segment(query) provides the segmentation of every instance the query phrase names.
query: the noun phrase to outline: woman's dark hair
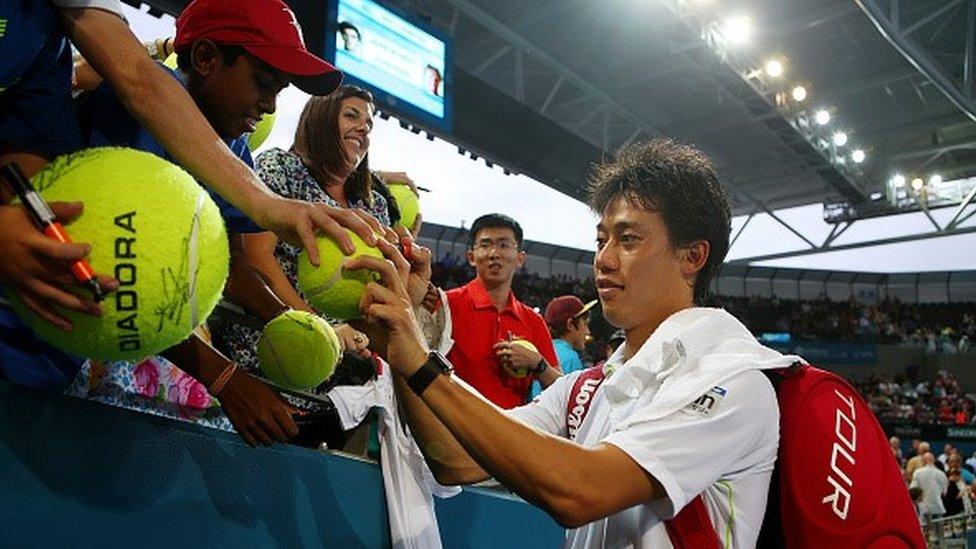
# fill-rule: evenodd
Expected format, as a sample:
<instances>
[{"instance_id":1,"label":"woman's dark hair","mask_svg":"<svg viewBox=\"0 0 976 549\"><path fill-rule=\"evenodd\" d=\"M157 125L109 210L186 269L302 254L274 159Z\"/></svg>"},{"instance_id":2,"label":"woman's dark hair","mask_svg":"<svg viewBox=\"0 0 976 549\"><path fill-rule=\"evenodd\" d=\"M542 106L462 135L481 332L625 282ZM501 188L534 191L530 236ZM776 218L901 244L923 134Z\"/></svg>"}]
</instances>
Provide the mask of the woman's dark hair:
<instances>
[{"instance_id":1,"label":"woman's dark hair","mask_svg":"<svg viewBox=\"0 0 976 549\"><path fill-rule=\"evenodd\" d=\"M613 161L597 166L590 180L590 207L598 214L602 214L608 205L620 197L648 211L658 212L663 217L672 247L687 247L699 241L707 241L710 247L705 265L698 273L694 287L694 300L697 305L703 305L707 298L709 285L728 252L731 214L727 199L719 184L715 169L705 154L695 148L667 139L655 139L647 143L629 146L621 150Z\"/></svg>"},{"instance_id":2,"label":"woman's dark hair","mask_svg":"<svg viewBox=\"0 0 976 549\"><path fill-rule=\"evenodd\" d=\"M369 92L356 86L344 85L329 95L311 97L304 107L299 120L291 150L299 157L312 175L321 183L330 180L329 175L342 171L347 161L339 132L339 118L343 100L354 97L373 105L373 97ZM359 199L372 206L372 175L369 170L367 154L353 172L349 174L344 184L346 199L351 203Z\"/></svg>"},{"instance_id":3,"label":"woman's dark hair","mask_svg":"<svg viewBox=\"0 0 976 549\"><path fill-rule=\"evenodd\" d=\"M396 224L401 219L401 213L395 198L391 194L388 187L379 177L372 173L372 188L375 191L386 200L387 206L387 212L390 219L391 226Z\"/></svg>"}]
</instances>

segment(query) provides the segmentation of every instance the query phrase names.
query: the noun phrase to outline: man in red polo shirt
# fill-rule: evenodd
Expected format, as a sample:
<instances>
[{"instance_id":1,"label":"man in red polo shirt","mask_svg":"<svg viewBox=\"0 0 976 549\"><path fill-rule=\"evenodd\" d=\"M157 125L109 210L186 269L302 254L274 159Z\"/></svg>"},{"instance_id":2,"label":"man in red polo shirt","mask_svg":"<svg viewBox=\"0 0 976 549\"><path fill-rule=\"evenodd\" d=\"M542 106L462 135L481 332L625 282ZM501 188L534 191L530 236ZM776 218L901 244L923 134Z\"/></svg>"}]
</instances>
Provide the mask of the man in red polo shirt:
<instances>
[{"instance_id":1,"label":"man in red polo shirt","mask_svg":"<svg viewBox=\"0 0 976 549\"><path fill-rule=\"evenodd\" d=\"M453 346L447 356L455 368L456 374L497 405L508 409L524 404L532 379L538 379L545 388L561 375L549 331L541 316L515 298L511 288L515 271L525 262L525 254L522 250L523 232L516 220L502 214L493 213L480 216L471 227L467 259L476 272L476 278L465 286L448 291L447 295L451 316ZM538 351L519 344L515 340L529 341Z\"/></svg>"}]
</instances>

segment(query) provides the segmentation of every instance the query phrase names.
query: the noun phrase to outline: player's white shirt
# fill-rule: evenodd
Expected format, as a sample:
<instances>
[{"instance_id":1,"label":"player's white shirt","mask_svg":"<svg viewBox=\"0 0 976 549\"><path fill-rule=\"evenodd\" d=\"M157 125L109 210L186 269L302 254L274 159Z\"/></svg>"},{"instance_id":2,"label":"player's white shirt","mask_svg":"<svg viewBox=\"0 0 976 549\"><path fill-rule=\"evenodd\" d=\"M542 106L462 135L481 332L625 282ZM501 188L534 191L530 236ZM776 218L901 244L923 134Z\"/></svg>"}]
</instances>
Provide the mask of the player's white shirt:
<instances>
[{"instance_id":1,"label":"player's white shirt","mask_svg":"<svg viewBox=\"0 0 976 549\"><path fill-rule=\"evenodd\" d=\"M779 414L774 388L758 368L785 367L795 360L761 347L754 368L744 368L742 358L750 353L725 353L730 362L738 362L730 377L718 375L713 389L704 391L710 398L696 403L696 396L686 400L687 404L669 413L661 413L659 391L677 390L665 381L670 372L681 376L681 365L661 368L662 356L667 363L668 349L680 348L687 359L684 349L696 347L693 339L702 335L682 330L715 310L691 309L699 313L679 313L667 320L638 353L623 365L621 347L604 368L617 368L612 377L599 386L575 440L586 447L605 442L620 448L661 483L668 496L617 513L606 518L567 532L565 548L625 547L672 547L662 520L670 518L701 492L718 537L725 547L754 547L765 511L768 488L777 453ZM567 404L579 371L558 379L532 403L508 412L515 418L554 435L567 436ZM622 398L620 386L611 389L612 397L608 399L606 387L616 375L638 387ZM717 321L729 328L729 318L755 342L746 329L725 312ZM645 352L648 345L665 348L663 352ZM692 376L702 374L691 367L683 371ZM721 361L722 353L709 355ZM703 332L713 335L723 329Z\"/></svg>"}]
</instances>

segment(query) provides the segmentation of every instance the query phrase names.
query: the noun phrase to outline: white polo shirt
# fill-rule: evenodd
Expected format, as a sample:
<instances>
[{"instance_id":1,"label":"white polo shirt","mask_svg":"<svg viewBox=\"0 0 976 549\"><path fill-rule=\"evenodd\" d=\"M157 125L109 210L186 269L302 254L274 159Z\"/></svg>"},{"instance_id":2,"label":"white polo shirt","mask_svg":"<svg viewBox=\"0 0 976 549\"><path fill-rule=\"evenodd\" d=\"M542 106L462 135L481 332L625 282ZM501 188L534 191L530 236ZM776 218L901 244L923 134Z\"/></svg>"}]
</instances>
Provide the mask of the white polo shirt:
<instances>
[{"instance_id":1,"label":"white polo shirt","mask_svg":"<svg viewBox=\"0 0 976 549\"><path fill-rule=\"evenodd\" d=\"M664 417L649 417L655 395L662 386L659 376L629 399L616 398L612 405L605 391L609 379L600 385L575 440L584 446L594 446L602 442L618 447L661 483L668 496L629 508L603 519L569 531L564 546L570 548L635 547L672 547L662 520L671 518L696 496L704 492L704 500L719 539L725 547L755 547L765 511L769 485L778 449L779 412L774 388L763 373L755 369L736 372L707 392L709 406L696 405L695 398L688 399L688 405ZM509 411L511 416L553 435L567 437L567 404L576 379L583 372L575 372L557 380L532 403ZM645 353L640 352L621 366L623 348L610 359L605 367L616 369L614 376L620 376L624 368L641 369L648 366L633 363ZM660 339L645 344L660 345Z\"/></svg>"}]
</instances>

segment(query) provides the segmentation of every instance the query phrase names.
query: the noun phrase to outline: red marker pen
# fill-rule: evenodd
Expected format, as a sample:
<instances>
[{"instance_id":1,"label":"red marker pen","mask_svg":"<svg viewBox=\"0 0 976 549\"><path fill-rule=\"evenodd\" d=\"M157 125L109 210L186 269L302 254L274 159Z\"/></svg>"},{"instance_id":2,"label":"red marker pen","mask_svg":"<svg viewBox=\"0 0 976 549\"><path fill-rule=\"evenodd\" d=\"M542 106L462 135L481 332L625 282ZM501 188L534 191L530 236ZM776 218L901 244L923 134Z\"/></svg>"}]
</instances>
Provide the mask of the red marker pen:
<instances>
[{"instance_id":1,"label":"red marker pen","mask_svg":"<svg viewBox=\"0 0 976 549\"><path fill-rule=\"evenodd\" d=\"M42 232L52 240L63 243L72 243L71 239L61 224L57 222L54 214L48 205L36 191L16 163L9 163L0 167L0 175L15 192ZM98 282L90 265L84 258L71 264L71 270L75 279L86 286L92 293L96 302L104 300L104 293Z\"/></svg>"}]
</instances>

